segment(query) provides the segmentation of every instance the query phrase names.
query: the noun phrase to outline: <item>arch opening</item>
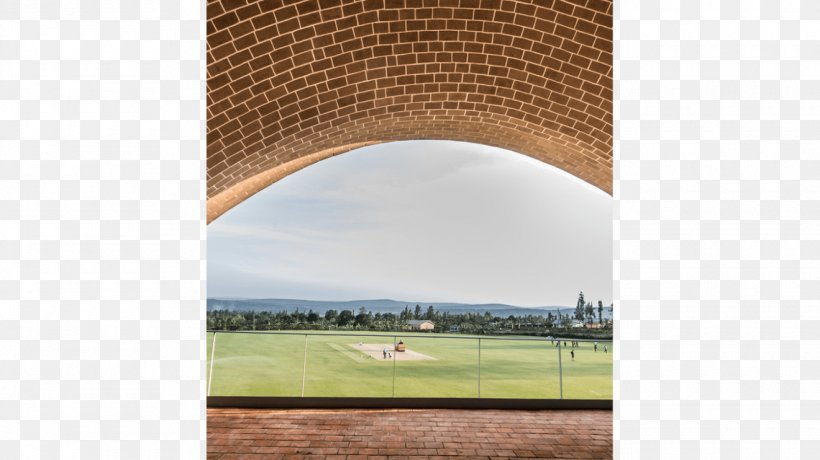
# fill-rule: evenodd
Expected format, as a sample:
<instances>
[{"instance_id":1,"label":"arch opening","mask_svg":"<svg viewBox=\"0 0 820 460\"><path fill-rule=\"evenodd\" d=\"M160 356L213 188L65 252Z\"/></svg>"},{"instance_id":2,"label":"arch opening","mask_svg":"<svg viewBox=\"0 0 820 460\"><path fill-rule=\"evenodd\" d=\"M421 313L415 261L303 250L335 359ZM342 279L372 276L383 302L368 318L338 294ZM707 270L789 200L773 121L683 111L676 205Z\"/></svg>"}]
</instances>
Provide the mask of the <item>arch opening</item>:
<instances>
[{"instance_id":1,"label":"arch opening","mask_svg":"<svg viewBox=\"0 0 820 460\"><path fill-rule=\"evenodd\" d=\"M385 285L394 284L405 277L393 261L419 272L468 264L455 271L486 272L480 286L516 284L523 290L568 291L548 301L568 303L576 288L604 292L604 297L611 297L611 197L596 187L564 171L515 152L485 145L451 141L400 141L357 148L345 154L323 159L250 197L208 229L216 247L236 248L215 253L212 260L221 264L245 251L243 262L231 262L232 278L241 279L240 272L256 278L302 265L301 276L289 278L300 284L338 278L348 264L382 268L361 277L336 284L355 286L379 285L383 275ZM534 297L524 300L511 293L472 298L476 302L539 304ZM442 273L435 278L421 276L412 284L421 288L452 276L460 279L468 275ZM395 292L383 291L349 292L350 296L412 296L412 290ZM248 293L220 282L219 296L248 297ZM254 295L274 297L286 295L262 283L264 292L255 290ZM313 247L332 242L322 254L313 254ZM303 298L312 298L310 289L299 294ZM215 279L224 280L227 272L216 274ZM271 249L259 252L254 244ZM298 251L312 254L303 258ZM499 273L498 266L509 267Z\"/></svg>"},{"instance_id":2,"label":"arch opening","mask_svg":"<svg viewBox=\"0 0 820 460\"><path fill-rule=\"evenodd\" d=\"M378 404L414 404L413 398L502 398L520 398L527 406L561 398L604 401L612 399L611 372L611 196L572 175L521 154L488 146L448 141L407 141L371 145L316 163L248 199L209 227L209 393L215 402L237 403L231 396L284 397L334 397L377 398ZM587 341L563 350L539 335L578 332L572 306L581 288L588 298L583 321ZM566 363L577 359L582 373Z\"/></svg>"}]
</instances>

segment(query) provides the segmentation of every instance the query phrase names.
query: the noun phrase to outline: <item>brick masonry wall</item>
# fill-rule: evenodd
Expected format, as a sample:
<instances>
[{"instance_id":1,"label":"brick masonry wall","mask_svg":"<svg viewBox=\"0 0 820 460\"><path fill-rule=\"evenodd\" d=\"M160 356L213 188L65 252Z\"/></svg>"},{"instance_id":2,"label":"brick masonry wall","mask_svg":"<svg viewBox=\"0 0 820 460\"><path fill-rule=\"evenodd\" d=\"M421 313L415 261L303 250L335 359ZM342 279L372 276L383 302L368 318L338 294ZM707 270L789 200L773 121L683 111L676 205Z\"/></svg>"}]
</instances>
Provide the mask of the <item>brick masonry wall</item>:
<instances>
[{"instance_id":1,"label":"brick masonry wall","mask_svg":"<svg viewBox=\"0 0 820 460\"><path fill-rule=\"evenodd\" d=\"M208 0L207 131L208 222L279 178L316 161L371 143L417 139L443 139L476 142L520 152L570 172L605 191L612 192L612 0L534 1L476 0L310 0L298 2L283 0Z\"/></svg>"}]
</instances>

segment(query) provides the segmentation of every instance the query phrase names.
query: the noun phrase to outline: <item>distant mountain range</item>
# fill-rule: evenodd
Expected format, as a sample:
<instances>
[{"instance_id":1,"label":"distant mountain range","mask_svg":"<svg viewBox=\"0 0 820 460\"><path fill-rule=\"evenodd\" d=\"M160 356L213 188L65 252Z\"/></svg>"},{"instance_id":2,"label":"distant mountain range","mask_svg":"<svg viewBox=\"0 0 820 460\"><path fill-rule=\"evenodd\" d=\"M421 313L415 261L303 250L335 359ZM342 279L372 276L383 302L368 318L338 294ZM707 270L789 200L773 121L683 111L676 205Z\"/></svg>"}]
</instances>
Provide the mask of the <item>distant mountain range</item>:
<instances>
[{"instance_id":1,"label":"distant mountain range","mask_svg":"<svg viewBox=\"0 0 820 460\"><path fill-rule=\"evenodd\" d=\"M305 311L312 310L317 313L322 314L331 309L339 311L350 310L356 313L361 306L372 313L400 313L406 306L413 310L418 303L425 312L431 304L437 312L464 313L470 312L483 313L488 311L495 316L505 317L511 315L519 316L531 314L545 317L549 313L555 314L560 310L561 314L573 315L575 307L559 306L525 307L503 304L471 304L440 302L400 301L388 299L341 301L324 301L293 299L248 299L232 298L207 298L207 311L215 310L273 312L287 311L291 312L296 310ZM609 307L605 305L603 313L604 319L611 318L611 313ZM594 310L597 316L597 304Z\"/></svg>"}]
</instances>

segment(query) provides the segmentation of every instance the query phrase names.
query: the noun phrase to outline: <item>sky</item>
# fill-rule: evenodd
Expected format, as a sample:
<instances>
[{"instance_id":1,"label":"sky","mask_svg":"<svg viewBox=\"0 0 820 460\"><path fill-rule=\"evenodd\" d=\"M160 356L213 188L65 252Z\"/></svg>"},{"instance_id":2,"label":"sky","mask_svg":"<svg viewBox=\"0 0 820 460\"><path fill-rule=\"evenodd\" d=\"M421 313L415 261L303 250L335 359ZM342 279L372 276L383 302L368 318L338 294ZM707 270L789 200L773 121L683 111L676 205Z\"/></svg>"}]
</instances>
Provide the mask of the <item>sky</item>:
<instances>
[{"instance_id":1,"label":"sky","mask_svg":"<svg viewBox=\"0 0 820 460\"><path fill-rule=\"evenodd\" d=\"M563 171L523 155L495 147L454 141L403 141L370 146L326 159L282 179L231 209L207 226L208 297L279 298L318 300L360 300L385 298L403 301L479 303L502 303L520 306L574 306L581 290L588 301L612 303L612 196Z\"/></svg>"}]
</instances>

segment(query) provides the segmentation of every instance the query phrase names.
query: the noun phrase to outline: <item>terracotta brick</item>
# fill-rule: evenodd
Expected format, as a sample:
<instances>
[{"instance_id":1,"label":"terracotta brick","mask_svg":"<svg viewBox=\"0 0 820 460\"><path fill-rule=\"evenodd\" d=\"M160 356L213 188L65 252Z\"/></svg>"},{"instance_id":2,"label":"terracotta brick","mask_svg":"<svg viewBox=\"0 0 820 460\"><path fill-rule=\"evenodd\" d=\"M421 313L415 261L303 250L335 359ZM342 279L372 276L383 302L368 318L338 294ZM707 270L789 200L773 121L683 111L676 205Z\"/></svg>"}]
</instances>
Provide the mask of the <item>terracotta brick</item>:
<instances>
[{"instance_id":1,"label":"terracotta brick","mask_svg":"<svg viewBox=\"0 0 820 460\"><path fill-rule=\"evenodd\" d=\"M337 154L370 143L409 139L452 139L496 145L514 150L557 166L611 193L612 137L612 0L513 2L494 0L367 0L359 3L328 0L289 2L282 0L210 0L208 7L208 132L208 221L295 168L291 161L306 167L316 155Z\"/></svg>"},{"instance_id":2,"label":"terracotta brick","mask_svg":"<svg viewBox=\"0 0 820 460\"><path fill-rule=\"evenodd\" d=\"M250 21L243 21L245 22L240 22L232 26L228 29L232 37L237 38L252 32L254 32L254 27Z\"/></svg>"},{"instance_id":3,"label":"terracotta brick","mask_svg":"<svg viewBox=\"0 0 820 460\"><path fill-rule=\"evenodd\" d=\"M231 12L213 18L209 22L214 25L216 30L220 30L225 29L238 22L239 18L235 13Z\"/></svg>"}]
</instances>

